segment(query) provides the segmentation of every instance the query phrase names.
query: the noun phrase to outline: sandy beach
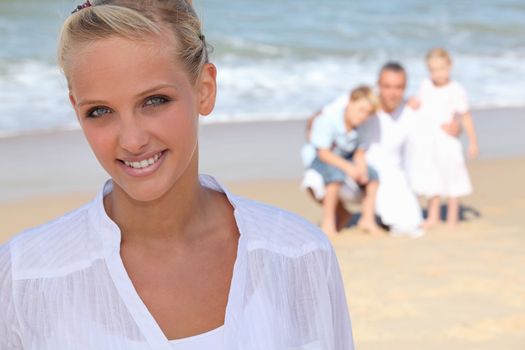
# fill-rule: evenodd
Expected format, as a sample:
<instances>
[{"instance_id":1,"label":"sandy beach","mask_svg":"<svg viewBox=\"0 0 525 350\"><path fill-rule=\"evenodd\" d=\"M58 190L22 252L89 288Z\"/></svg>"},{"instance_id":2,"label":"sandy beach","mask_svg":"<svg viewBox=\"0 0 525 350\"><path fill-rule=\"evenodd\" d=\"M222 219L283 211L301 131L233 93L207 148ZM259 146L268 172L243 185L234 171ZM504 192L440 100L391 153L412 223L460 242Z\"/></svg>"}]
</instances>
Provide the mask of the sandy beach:
<instances>
[{"instance_id":1,"label":"sandy beach","mask_svg":"<svg viewBox=\"0 0 525 350\"><path fill-rule=\"evenodd\" d=\"M468 164L476 193L463 201L464 222L453 233L440 226L419 239L380 237L370 237L351 227L332 240L341 266L354 328L356 348L364 350L397 349L409 350L424 349L464 350L469 349L525 349L525 207L525 140L519 136L525 122L523 109L479 111L478 118L486 118L479 124L481 158ZM79 130L0 139L0 155L10 170L0 176L0 244L19 231L43 223L92 199L106 177L87 147ZM303 141L304 122L299 121L204 125L201 129L201 171L214 175L236 193L279 206L303 216L315 223L320 220L321 210L298 188L302 171L298 153Z\"/></svg>"}]
</instances>

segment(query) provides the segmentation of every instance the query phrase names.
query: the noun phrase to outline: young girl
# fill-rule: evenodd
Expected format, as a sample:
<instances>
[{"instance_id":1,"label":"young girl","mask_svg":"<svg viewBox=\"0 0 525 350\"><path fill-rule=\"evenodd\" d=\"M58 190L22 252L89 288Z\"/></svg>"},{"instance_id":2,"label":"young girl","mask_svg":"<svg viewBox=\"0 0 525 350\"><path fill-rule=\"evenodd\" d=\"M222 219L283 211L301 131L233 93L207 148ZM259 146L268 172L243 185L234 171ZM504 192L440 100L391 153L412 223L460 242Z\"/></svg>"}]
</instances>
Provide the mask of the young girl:
<instances>
[{"instance_id":1,"label":"young girl","mask_svg":"<svg viewBox=\"0 0 525 350\"><path fill-rule=\"evenodd\" d=\"M354 181L361 186L364 191L364 195L362 207L362 216L358 224L359 227L373 234L382 232L375 221L375 201L378 185L378 176L375 170L367 166L363 149L357 128L363 123L374 113L378 106L377 98L369 87L362 86L355 89L349 94L342 96L324 108L313 121L309 138L310 143L316 150L316 156L310 167L322 176L325 187L325 192L322 200L323 210L323 216L321 227L327 235L334 235L337 231L336 212L341 212L340 193L343 184L349 179Z\"/></svg>"},{"instance_id":2,"label":"young girl","mask_svg":"<svg viewBox=\"0 0 525 350\"><path fill-rule=\"evenodd\" d=\"M458 138L450 135L446 130L447 126L456 118L460 121L469 139L468 155L472 158L476 157L478 153L477 139L464 88L456 81L451 80L450 75L452 61L449 55L445 50L438 48L429 51L426 57L426 61L430 74L430 78L423 81L420 88L418 97L420 106L420 125L415 146L419 155L413 162L414 166L411 176L413 186L416 192L428 198L428 215L425 223L425 227L432 227L440 221L440 213L441 197L448 197L447 224L451 227L456 227L459 217L459 198L471 193L472 188L464 160L462 146Z\"/></svg>"},{"instance_id":3,"label":"young girl","mask_svg":"<svg viewBox=\"0 0 525 350\"><path fill-rule=\"evenodd\" d=\"M342 282L334 251L323 234L312 225L292 214L233 195L210 176L198 176L198 119L213 112L216 93L216 68L209 62L205 39L191 3L183 0L102 0L82 5L64 22L59 45L59 62L67 78L70 99L84 133L98 160L111 177L94 201L47 224L18 235L0 249L0 349L126 349L259 350L278 349L353 349L351 330Z\"/></svg>"}]
</instances>

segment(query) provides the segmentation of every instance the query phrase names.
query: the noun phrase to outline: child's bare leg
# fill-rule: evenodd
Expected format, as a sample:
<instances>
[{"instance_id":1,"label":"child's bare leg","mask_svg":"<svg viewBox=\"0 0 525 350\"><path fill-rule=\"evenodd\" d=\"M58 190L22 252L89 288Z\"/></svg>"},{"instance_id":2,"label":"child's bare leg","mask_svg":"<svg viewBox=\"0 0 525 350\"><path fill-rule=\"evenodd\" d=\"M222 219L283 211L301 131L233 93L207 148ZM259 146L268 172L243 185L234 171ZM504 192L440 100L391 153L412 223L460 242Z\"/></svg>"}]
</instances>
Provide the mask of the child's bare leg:
<instances>
[{"instance_id":1,"label":"child's bare leg","mask_svg":"<svg viewBox=\"0 0 525 350\"><path fill-rule=\"evenodd\" d=\"M314 201L322 205L322 200L317 199L317 198L314 193L312 189L311 188L307 188L307 192Z\"/></svg>"},{"instance_id":2,"label":"child's bare leg","mask_svg":"<svg viewBox=\"0 0 525 350\"><path fill-rule=\"evenodd\" d=\"M378 234L382 232L381 228L376 224L375 217L375 203L376 199L377 191L379 184L377 181L370 181L366 186L365 191L365 195L362 202L362 215L358 223L358 226L368 231L372 234Z\"/></svg>"},{"instance_id":3,"label":"child's bare leg","mask_svg":"<svg viewBox=\"0 0 525 350\"><path fill-rule=\"evenodd\" d=\"M336 209L336 227L337 231L344 229L352 217L352 213L344 206L343 202L339 199L338 198ZM312 199L318 203L322 205L323 201L316 198L311 188L308 188L307 191Z\"/></svg>"},{"instance_id":4,"label":"child's bare leg","mask_svg":"<svg viewBox=\"0 0 525 350\"><path fill-rule=\"evenodd\" d=\"M439 196L434 196L436 197L431 197L428 201L428 210L427 217L423 225L424 228L431 228L438 224L438 223L440 219L440 215L441 199Z\"/></svg>"},{"instance_id":5,"label":"child's bare leg","mask_svg":"<svg viewBox=\"0 0 525 350\"><path fill-rule=\"evenodd\" d=\"M337 204L339 200L339 195L340 189L342 184L334 182L326 185L325 196L323 203L323 219L321 224L321 228L328 236L337 234L336 219L336 210Z\"/></svg>"},{"instance_id":6,"label":"child's bare leg","mask_svg":"<svg viewBox=\"0 0 525 350\"><path fill-rule=\"evenodd\" d=\"M352 216L352 213L348 210L346 208L343 203L339 198L338 200L336 210L336 227L337 231L344 229L350 220Z\"/></svg>"},{"instance_id":7,"label":"child's bare leg","mask_svg":"<svg viewBox=\"0 0 525 350\"><path fill-rule=\"evenodd\" d=\"M448 200L447 215L447 224L450 228L454 228L457 226L459 219L460 203L459 198L455 197L457 198L449 198Z\"/></svg>"}]
</instances>

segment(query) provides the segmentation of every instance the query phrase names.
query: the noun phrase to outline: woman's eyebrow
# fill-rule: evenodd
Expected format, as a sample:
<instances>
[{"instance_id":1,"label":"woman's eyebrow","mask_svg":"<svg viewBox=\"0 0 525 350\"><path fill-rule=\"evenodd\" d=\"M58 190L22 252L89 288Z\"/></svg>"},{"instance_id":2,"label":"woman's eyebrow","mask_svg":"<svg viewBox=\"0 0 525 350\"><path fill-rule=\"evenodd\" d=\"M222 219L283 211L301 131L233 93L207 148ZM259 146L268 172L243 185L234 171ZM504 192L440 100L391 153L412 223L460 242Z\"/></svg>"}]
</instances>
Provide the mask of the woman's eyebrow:
<instances>
[{"instance_id":1,"label":"woman's eyebrow","mask_svg":"<svg viewBox=\"0 0 525 350\"><path fill-rule=\"evenodd\" d=\"M144 96L164 88L171 88L177 90L178 90L176 85L167 83L164 83L148 89L140 93L135 96L137 98ZM108 102L103 100L84 100L86 101L81 101L76 105L79 107L85 105L92 105L99 104L101 105L108 104Z\"/></svg>"},{"instance_id":2,"label":"woman's eyebrow","mask_svg":"<svg viewBox=\"0 0 525 350\"><path fill-rule=\"evenodd\" d=\"M151 93L159 90L163 88L171 88L177 90L178 90L176 85L168 83L163 83L165 84L160 84L152 88L146 90L136 95L137 98L140 97L147 95Z\"/></svg>"},{"instance_id":3,"label":"woman's eyebrow","mask_svg":"<svg viewBox=\"0 0 525 350\"><path fill-rule=\"evenodd\" d=\"M99 100L87 100L83 101L80 101L77 105L77 107L80 107L84 105L93 105L97 104L102 105L107 104L107 101Z\"/></svg>"}]
</instances>

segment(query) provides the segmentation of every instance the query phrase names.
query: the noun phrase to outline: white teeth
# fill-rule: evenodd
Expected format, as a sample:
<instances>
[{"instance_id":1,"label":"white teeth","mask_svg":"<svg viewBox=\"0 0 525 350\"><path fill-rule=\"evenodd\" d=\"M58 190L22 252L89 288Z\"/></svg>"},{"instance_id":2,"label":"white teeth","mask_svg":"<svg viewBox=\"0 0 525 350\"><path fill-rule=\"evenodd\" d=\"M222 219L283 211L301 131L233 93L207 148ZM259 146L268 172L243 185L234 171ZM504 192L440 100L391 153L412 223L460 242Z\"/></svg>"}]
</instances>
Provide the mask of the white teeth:
<instances>
[{"instance_id":1,"label":"white teeth","mask_svg":"<svg viewBox=\"0 0 525 350\"><path fill-rule=\"evenodd\" d=\"M134 162L124 161L124 163L128 166L132 168L138 169L142 169L150 166L159 160L161 153L159 153L148 159L143 160L139 162Z\"/></svg>"}]
</instances>

